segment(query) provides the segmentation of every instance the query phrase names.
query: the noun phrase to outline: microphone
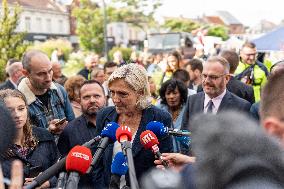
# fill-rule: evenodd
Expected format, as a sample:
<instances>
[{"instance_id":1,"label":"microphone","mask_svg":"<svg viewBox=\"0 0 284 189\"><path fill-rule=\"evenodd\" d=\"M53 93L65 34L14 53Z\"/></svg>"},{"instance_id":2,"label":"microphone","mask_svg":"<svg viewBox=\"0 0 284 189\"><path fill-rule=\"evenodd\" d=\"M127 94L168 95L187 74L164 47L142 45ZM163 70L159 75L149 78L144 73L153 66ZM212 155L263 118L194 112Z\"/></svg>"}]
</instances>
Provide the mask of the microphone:
<instances>
[{"instance_id":1,"label":"microphone","mask_svg":"<svg viewBox=\"0 0 284 189\"><path fill-rule=\"evenodd\" d=\"M139 188L137 179L135 169L132 152L132 146L130 141L132 140L132 136L131 129L127 126L122 126L118 128L116 132L116 136L117 140L121 143L122 150L123 152L127 157L127 159L129 170L130 183L131 189L137 189Z\"/></svg>"},{"instance_id":2,"label":"microphone","mask_svg":"<svg viewBox=\"0 0 284 189\"><path fill-rule=\"evenodd\" d=\"M140 141L142 145L143 145L145 149L151 149L152 151L159 160L161 160L161 161L164 166L164 167L168 168L168 163L162 159L162 156L159 150L158 143L159 145L159 142L156 136L152 131L148 130L147 130L143 132L142 132L140 136Z\"/></svg>"},{"instance_id":3,"label":"microphone","mask_svg":"<svg viewBox=\"0 0 284 189\"><path fill-rule=\"evenodd\" d=\"M183 136L188 136L188 138L191 134L192 133L186 130L182 130L176 129L165 127L163 123L156 121L151 121L146 125L146 129L151 131L155 133L156 135L160 137L161 136L166 136L164 135L169 134L171 135L180 137Z\"/></svg>"},{"instance_id":4,"label":"microphone","mask_svg":"<svg viewBox=\"0 0 284 189\"><path fill-rule=\"evenodd\" d=\"M132 140L132 136L131 129L127 126L122 126L118 128L116 132L116 139L119 140L117 141L121 143L125 142L128 142Z\"/></svg>"},{"instance_id":5,"label":"microphone","mask_svg":"<svg viewBox=\"0 0 284 189\"><path fill-rule=\"evenodd\" d=\"M63 171L63 172L60 173L58 178L57 181L56 189L64 189L65 187L66 182L67 180L66 181L67 177L67 173Z\"/></svg>"},{"instance_id":6,"label":"microphone","mask_svg":"<svg viewBox=\"0 0 284 189\"><path fill-rule=\"evenodd\" d=\"M64 157L56 163L47 169L41 174L36 177L30 184L24 187L24 189L32 189L37 187L38 186L42 185L42 184L53 176L57 174L65 168L65 165L66 157ZM113 141L114 139L115 141L115 132L119 125L113 122L110 122L104 129L102 132L101 137L106 137L106 135L110 135ZM98 148L102 146L99 145L104 145L105 141L104 141L97 136L93 139L83 144L83 146L85 146L89 148L92 148L96 142L100 141Z\"/></svg>"},{"instance_id":7,"label":"microphone","mask_svg":"<svg viewBox=\"0 0 284 189\"><path fill-rule=\"evenodd\" d=\"M101 139L96 151L93 157L92 162L87 172L88 173L90 173L94 167L97 162L98 162L102 155L105 149L111 142L115 142L116 140L116 131L119 127L119 125L118 124L114 122L111 122L107 124L102 131L101 135L102 139Z\"/></svg>"},{"instance_id":8,"label":"microphone","mask_svg":"<svg viewBox=\"0 0 284 189\"><path fill-rule=\"evenodd\" d=\"M111 173L112 173L109 186L109 189L119 189L120 187L120 180L121 176L126 174L128 169L127 162L126 164L126 159L123 153L122 152L118 152L115 156L112 162L111 169Z\"/></svg>"},{"instance_id":9,"label":"microphone","mask_svg":"<svg viewBox=\"0 0 284 189\"><path fill-rule=\"evenodd\" d=\"M97 145L101 140L102 139L101 135L99 135L95 137L94 138L87 142L82 145L83 146L87 147L91 149L95 147L96 145L97 147Z\"/></svg>"},{"instance_id":10,"label":"microphone","mask_svg":"<svg viewBox=\"0 0 284 189\"><path fill-rule=\"evenodd\" d=\"M86 174L87 171L91 163L91 158L92 156L91 151L89 148L82 146L76 145L78 146L73 147L68 154L66 160L66 168L67 172L71 172L69 173L69 177L66 184L66 189L77 189L80 177L80 175Z\"/></svg>"}]
</instances>

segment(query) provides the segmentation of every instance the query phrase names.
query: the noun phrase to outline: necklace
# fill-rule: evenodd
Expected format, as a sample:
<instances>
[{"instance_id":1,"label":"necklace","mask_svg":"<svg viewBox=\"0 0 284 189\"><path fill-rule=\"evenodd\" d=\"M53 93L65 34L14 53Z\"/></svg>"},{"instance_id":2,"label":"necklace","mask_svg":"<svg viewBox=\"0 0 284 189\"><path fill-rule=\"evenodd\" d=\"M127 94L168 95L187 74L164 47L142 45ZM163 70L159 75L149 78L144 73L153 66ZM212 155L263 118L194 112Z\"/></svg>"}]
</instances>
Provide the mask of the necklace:
<instances>
[{"instance_id":1,"label":"necklace","mask_svg":"<svg viewBox=\"0 0 284 189\"><path fill-rule=\"evenodd\" d=\"M171 114L174 122L175 120L176 122L176 120L178 117L180 113L181 109L181 107L180 107L176 110L171 110Z\"/></svg>"}]
</instances>

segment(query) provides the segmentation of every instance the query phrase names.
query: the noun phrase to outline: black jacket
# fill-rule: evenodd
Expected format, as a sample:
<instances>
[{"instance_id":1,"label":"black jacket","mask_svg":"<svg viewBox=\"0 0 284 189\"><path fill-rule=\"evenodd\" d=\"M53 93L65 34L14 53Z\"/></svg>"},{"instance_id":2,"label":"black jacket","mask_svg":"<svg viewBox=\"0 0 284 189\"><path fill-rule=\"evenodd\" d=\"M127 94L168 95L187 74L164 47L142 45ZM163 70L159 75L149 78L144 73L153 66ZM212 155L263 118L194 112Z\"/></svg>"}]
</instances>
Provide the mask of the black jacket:
<instances>
[{"instance_id":1,"label":"black jacket","mask_svg":"<svg viewBox=\"0 0 284 189\"><path fill-rule=\"evenodd\" d=\"M38 167L41 172L45 170L54 164L58 160L59 156L59 155L54 139L53 135L52 135L45 129L37 127L33 127L33 133L37 140L38 140L38 144L37 145L34 149L30 149L27 156L25 157L18 153L15 149L11 147L8 150L13 153L5 153L2 157L2 164L1 162L4 177L10 178L11 164L13 160L18 159L22 161L24 165L24 178L29 178L30 173L33 168ZM52 186L56 186L56 179L57 178L53 177L49 180Z\"/></svg>"},{"instance_id":2,"label":"black jacket","mask_svg":"<svg viewBox=\"0 0 284 189\"><path fill-rule=\"evenodd\" d=\"M252 104L255 102L254 93L253 88L251 86L247 85L240 81L235 78L236 77L231 76L231 77L227 85L227 89L231 92L233 93L239 97L246 100Z\"/></svg>"},{"instance_id":3,"label":"black jacket","mask_svg":"<svg viewBox=\"0 0 284 189\"><path fill-rule=\"evenodd\" d=\"M7 89L17 89L15 87L10 80L9 80L5 81L5 82L0 84L0 90Z\"/></svg>"},{"instance_id":4,"label":"black jacket","mask_svg":"<svg viewBox=\"0 0 284 189\"><path fill-rule=\"evenodd\" d=\"M91 70L86 69L88 68L84 68L80 70L77 74L83 76L86 80L90 79L88 78L90 73L91 73Z\"/></svg>"},{"instance_id":5,"label":"black jacket","mask_svg":"<svg viewBox=\"0 0 284 189\"><path fill-rule=\"evenodd\" d=\"M142 132L146 130L146 125L151 121L158 121L163 123L166 127L170 127L172 122L171 117L169 113L161 109L154 106L152 106L143 110L140 125L138 129L132 144L132 150L137 179L139 180L141 178L142 174L147 172L151 168L155 167L154 161L155 159L154 154L149 150L145 150L140 142L140 136ZM96 167L94 168L95 174L94 182L96 189L101 189L108 188L110 180L111 174L111 169L113 150L114 145L110 144L106 149L103 156ZM117 122L118 116L117 112L115 111L115 107L107 107L98 113L96 121L96 124L99 134L107 123L112 121ZM159 138L160 145L158 145L161 153L166 152L172 152L173 150L172 141L171 137L167 136L163 138ZM128 186L130 186L128 172L126 175L126 182Z\"/></svg>"}]
</instances>

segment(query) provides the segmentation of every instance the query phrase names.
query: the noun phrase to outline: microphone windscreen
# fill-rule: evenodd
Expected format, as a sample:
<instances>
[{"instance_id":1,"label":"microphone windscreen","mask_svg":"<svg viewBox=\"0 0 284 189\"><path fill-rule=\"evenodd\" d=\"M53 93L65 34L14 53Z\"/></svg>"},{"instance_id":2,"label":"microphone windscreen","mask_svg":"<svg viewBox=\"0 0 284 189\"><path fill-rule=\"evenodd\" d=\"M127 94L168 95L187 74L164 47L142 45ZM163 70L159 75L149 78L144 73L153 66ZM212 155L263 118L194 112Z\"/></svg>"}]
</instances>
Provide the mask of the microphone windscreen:
<instances>
[{"instance_id":1,"label":"microphone windscreen","mask_svg":"<svg viewBox=\"0 0 284 189\"><path fill-rule=\"evenodd\" d=\"M119 127L116 131L116 138L119 142L121 141L120 137L123 136L123 135L127 137L127 141L131 141L132 140L132 136L131 129L127 126L123 126Z\"/></svg>"},{"instance_id":2,"label":"microphone windscreen","mask_svg":"<svg viewBox=\"0 0 284 189\"><path fill-rule=\"evenodd\" d=\"M73 147L68 154L66 160L66 170L69 172L75 171L81 174L85 174L90 166L92 160L92 156L91 151L89 148L82 146L76 145L78 146Z\"/></svg>"},{"instance_id":3,"label":"microphone windscreen","mask_svg":"<svg viewBox=\"0 0 284 189\"><path fill-rule=\"evenodd\" d=\"M140 141L142 145L143 145L145 149L150 149L153 147L151 146L158 145L159 143L159 142L156 136L152 131L147 130L143 132L142 132L140 136Z\"/></svg>"},{"instance_id":4,"label":"microphone windscreen","mask_svg":"<svg viewBox=\"0 0 284 189\"><path fill-rule=\"evenodd\" d=\"M3 154L7 149L7 147L13 143L14 135L15 137L16 127L14 121L9 111L4 105L1 101L0 104L0 154Z\"/></svg>"},{"instance_id":5,"label":"microphone windscreen","mask_svg":"<svg viewBox=\"0 0 284 189\"><path fill-rule=\"evenodd\" d=\"M122 152L118 152L115 156L112 162L111 168L111 172L112 174L116 174L121 176L126 174L128 169L127 162L126 163L126 158Z\"/></svg>"},{"instance_id":6,"label":"microphone windscreen","mask_svg":"<svg viewBox=\"0 0 284 189\"><path fill-rule=\"evenodd\" d=\"M189 148L189 147L191 143L191 138L188 136L177 136L179 137L175 137L177 141L179 141L181 145L187 148Z\"/></svg>"},{"instance_id":7,"label":"microphone windscreen","mask_svg":"<svg viewBox=\"0 0 284 189\"><path fill-rule=\"evenodd\" d=\"M111 122L107 123L107 124L102 131L101 136L103 137L107 137L111 139L113 143L114 142L116 141L116 131L119 127L120 126L116 123L114 122Z\"/></svg>"},{"instance_id":8,"label":"microphone windscreen","mask_svg":"<svg viewBox=\"0 0 284 189\"><path fill-rule=\"evenodd\" d=\"M155 136L161 137L165 136L167 133L167 127L165 127L163 123L156 121L152 121L150 122L146 125L146 129L151 131L155 133L157 135Z\"/></svg>"}]
</instances>

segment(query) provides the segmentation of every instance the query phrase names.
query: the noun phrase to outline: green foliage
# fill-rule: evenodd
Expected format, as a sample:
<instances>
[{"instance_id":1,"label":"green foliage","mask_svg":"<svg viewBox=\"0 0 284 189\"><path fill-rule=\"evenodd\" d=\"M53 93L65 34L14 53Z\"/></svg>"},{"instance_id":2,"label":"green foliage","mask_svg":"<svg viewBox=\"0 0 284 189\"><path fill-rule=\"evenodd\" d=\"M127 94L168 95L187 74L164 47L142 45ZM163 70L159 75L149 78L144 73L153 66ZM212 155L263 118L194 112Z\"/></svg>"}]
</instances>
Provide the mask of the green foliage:
<instances>
[{"instance_id":1,"label":"green foliage","mask_svg":"<svg viewBox=\"0 0 284 189\"><path fill-rule=\"evenodd\" d=\"M226 27L218 25L213 25L215 26L210 26L208 29L207 35L210 36L214 36L223 38L221 39L223 40L227 40L229 37L228 29Z\"/></svg>"},{"instance_id":2,"label":"green foliage","mask_svg":"<svg viewBox=\"0 0 284 189\"><path fill-rule=\"evenodd\" d=\"M149 26L154 26L156 23L153 16L156 10L162 5L162 1L160 0L112 0L115 2L121 3L125 5L124 8L116 9L117 13L112 15L114 16L118 14L119 14L124 17L119 21L135 24L134 25L139 27L143 29L145 24Z\"/></svg>"},{"instance_id":3,"label":"green foliage","mask_svg":"<svg viewBox=\"0 0 284 189\"><path fill-rule=\"evenodd\" d=\"M80 0L80 6L73 9L72 14L77 20L77 29L76 31L79 37L80 46L83 50L90 51L94 51L97 53L101 53L103 49L104 40L103 31L103 25L104 21L103 16L103 8L98 6L94 1L90 0ZM108 5L106 10L107 14L107 23L116 22L123 22L130 23L140 28L144 29L145 25L154 25L155 23L153 16L155 11L161 4L160 0L113 0L114 3L121 3L126 5L120 8L115 8Z\"/></svg>"},{"instance_id":4,"label":"green foliage","mask_svg":"<svg viewBox=\"0 0 284 189\"><path fill-rule=\"evenodd\" d=\"M21 9L18 4L14 4L13 8L8 8L7 1L8 0L2 0L2 6L0 22L0 81L3 81L5 78L5 69L7 61L11 58L20 59L21 59L22 55L25 51L28 45L24 43L24 41L25 33L15 33L16 28L20 17L21 11Z\"/></svg>"},{"instance_id":5,"label":"green foliage","mask_svg":"<svg viewBox=\"0 0 284 189\"><path fill-rule=\"evenodd\" d=\"M130 48L117 47L113 47L109 52L109 56L112 61L113 57L113 54L117 51L121 51L121 52L123 56L123 61L124 59L127 63L129 61L131 53L132 53L132 49Z\"/></svg>"},{"instance_id":6,"label":"green foliage","mask_svg":"<svg viewBox=\"0 0 284 189\"><path fill-rule=\"evenodd\" d=\"M68 77L76 75L84 66L84 62L85 56L83 53L79 52L75 53L76 52L72 53L71 53L69 57L68 62L67 62L62 70L63 74Z\"/></svg>"},{"instance_id":7,"label":"green foliage","mask_svg":"<svg viewBox=\"0 0 284 189\"><path fill-rule=\"evenodd\" d=\"M50 39L52 40L48 40L42 43L38 43L33 45L33 46L28 47L28 49L35 49L40 50L44 52L50 57L54 49L56 48L61 49L64 55L64 59L67 60L68 60L70 54L72 50L72 46L70 42L66 40L62 39Z\"/></svg>"},{"instance_id":8,"label":"green foliage","mask_svg":"<svg viewBox=\"0 0 284 189\"><path fill-rule=\"evenodd\" d=\"M174 18L166 20L163 26L163 27L168 28L172 31L175 32L191 32L191 31L196 29L200 27L201 26L197 23L189 19Z\"/></svg>"},{"instance_id":9,"label":"green foliage","mask_svg":"<svg viewBox=\"0 0 284 189\"><path fill-rule=\"evenodd\" d=\"M89 0L81 0L80 2L80 6L73 9L72 14L77 20L77 31L76 31L79 37L80 45L80 47L84 50L94 51L99 53L102 52L103 46L103 14L102 10L98 8L96 4Z\"/></svg>"}]
</instances>

